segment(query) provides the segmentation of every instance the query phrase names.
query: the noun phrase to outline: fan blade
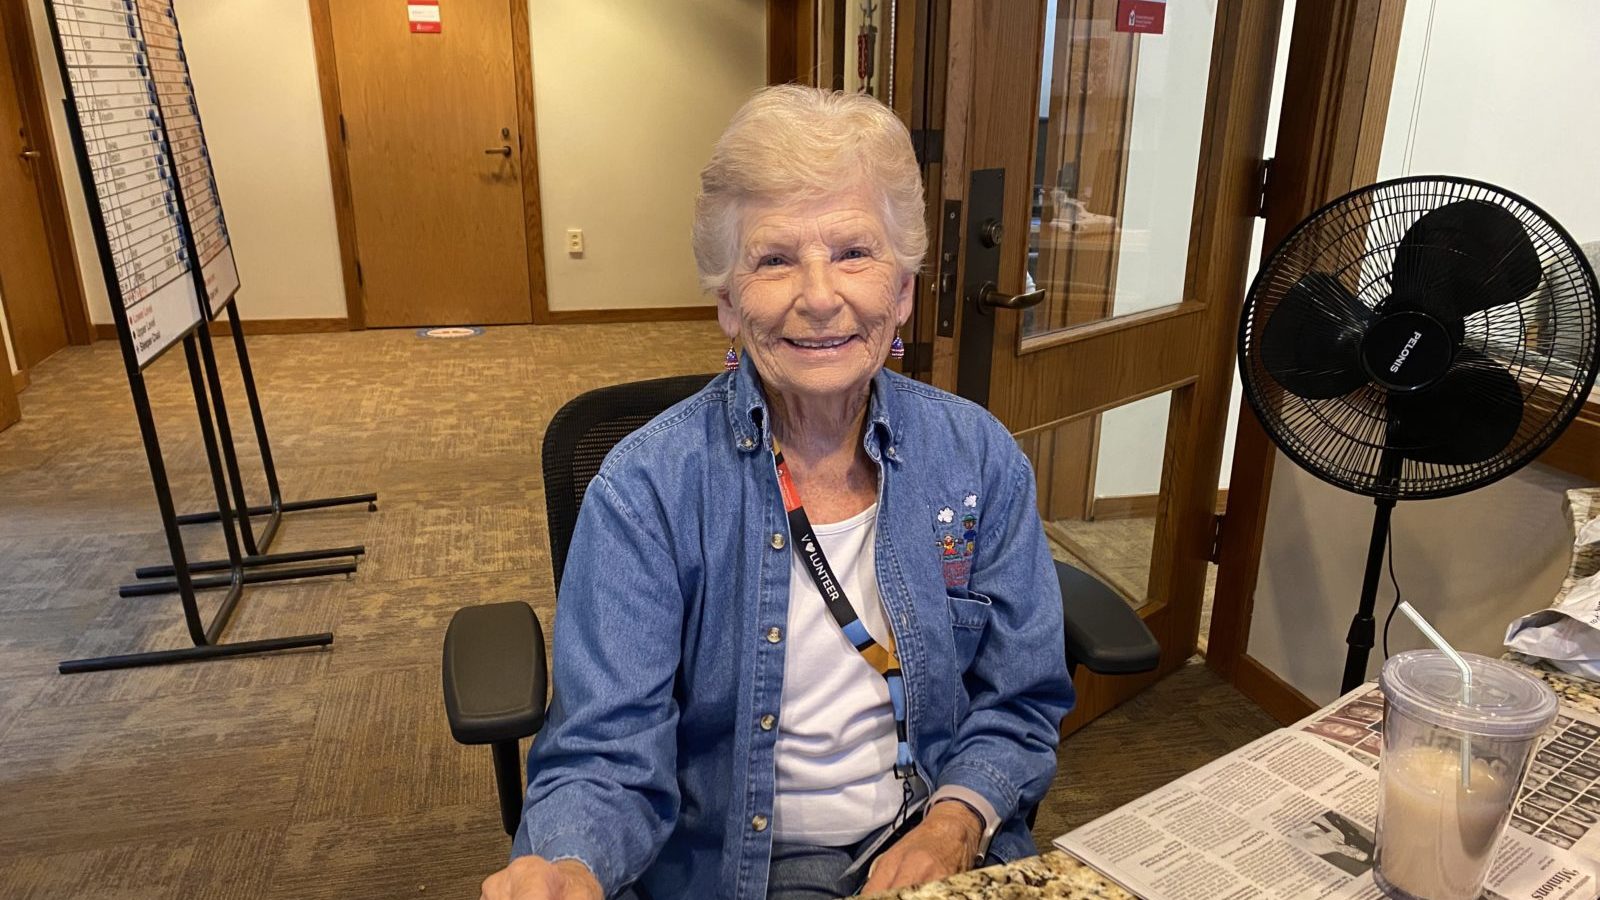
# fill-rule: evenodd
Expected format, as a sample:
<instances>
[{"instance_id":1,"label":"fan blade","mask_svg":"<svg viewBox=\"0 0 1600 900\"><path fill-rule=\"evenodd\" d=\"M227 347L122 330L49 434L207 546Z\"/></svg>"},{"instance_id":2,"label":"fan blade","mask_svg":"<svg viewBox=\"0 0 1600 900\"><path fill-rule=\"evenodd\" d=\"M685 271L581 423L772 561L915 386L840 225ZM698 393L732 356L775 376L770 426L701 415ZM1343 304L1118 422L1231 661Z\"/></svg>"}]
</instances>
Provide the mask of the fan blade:
<instances>
[{"instance_id":1,"label":"fan blade","mask_svg":"<svg viewBox=\"0 0 1600 900\"><path fill-rule=\"evenodd\" d=\"M1372 313L1333 276L1314 271L1301 278L1285 294L1269 316L1259 342L1261 362L1274 379L1291 393L1306 399L1329 399L1345 395L1369 381L1359 359L1359 344Z\"/></svg>"},{"instance_id":2,"label":"fan blade","mask_svg":"<svg viewBox=\"0 0 1600 900\"><path fill-rule=\"evenodd\" d=\"M1390 426L1389 443L1413 461L1449 465L1464 465L1484 462L1507 447L1514 438L1522 421L1524 404L1521 388L1507 369L1475 349L1461 348L1450 369L1436 385L1413 393L1394 394L1389 397Z\"/></svg>"},{"instance_id":3,"label":"fan blade","mask_svg":"<svg viewBox=\"0 0 1600 900\"><path fill-rule=\"evenodd\" d=\"M1397 301L1434 315L1448 327L1471 314L1523 299L1537 288L1542 274L1539 257L1520 220L1501 206L1478 200L1459 200L1430 211L1411 225L1401 240L1394 259L1393 292Z\"/></svg>"}]
</instances>

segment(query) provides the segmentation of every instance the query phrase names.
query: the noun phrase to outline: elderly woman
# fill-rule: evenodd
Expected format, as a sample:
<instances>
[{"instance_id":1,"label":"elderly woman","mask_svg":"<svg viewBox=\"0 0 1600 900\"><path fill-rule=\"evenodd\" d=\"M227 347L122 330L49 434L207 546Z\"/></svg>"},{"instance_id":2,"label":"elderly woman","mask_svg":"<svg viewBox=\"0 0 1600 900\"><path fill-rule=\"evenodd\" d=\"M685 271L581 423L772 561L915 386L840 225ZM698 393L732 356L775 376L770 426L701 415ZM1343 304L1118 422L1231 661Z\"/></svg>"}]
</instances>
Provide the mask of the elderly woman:
<instances>
[{"instance_id":1,"label":"elderly woman","mask_svg":"<svg viewBox=\"0 0 1600 900\"><path fill-rule=\"evenodd\" d=\"M510 866L484 882L484 898L812 898L897 887L1036 852L1025 820L1053 779L1060 721L1074 702L1063 655L1060 596L1035 505L1033 472L1006 429L980 407L882 368L912 308L915 273L926 250L923 190L907 131L886 107L867 97L786 85L759 91L735 116L703 172L693 237L698 267L727 335L745 347L729 371L616 446L587 490L561 586L554 642L552 708L530 754L527 799Z\"/></svg>"}]
</instances>

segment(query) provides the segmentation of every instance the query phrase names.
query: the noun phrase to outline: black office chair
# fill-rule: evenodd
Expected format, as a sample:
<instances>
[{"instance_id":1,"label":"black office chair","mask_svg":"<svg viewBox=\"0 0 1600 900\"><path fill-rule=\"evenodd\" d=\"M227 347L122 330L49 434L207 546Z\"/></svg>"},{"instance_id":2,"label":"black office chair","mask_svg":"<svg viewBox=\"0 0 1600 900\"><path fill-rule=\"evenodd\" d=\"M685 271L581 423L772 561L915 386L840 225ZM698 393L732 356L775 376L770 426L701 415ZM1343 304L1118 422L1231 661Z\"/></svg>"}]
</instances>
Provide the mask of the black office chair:
<instances>
[{"instance_id":1,"label":"black office chair","mask_svg":"<svg viewBox=\"0 0 1600 900\"><path fill-rule=\"evenodd\" d=\"M528 603L517 601L464 607L455 613L444 637L442 686L452 734L459 743L491 745L503 825L507 835L514 835L521 816L524 790L518 740L535 734L544 723L548 692L544 639L540 621ZM560 583L584 491L612 447L665 409L703 388L711 376L697 375L654 379L590 391L564 404L547 427L543 444L543 469L554 581ZM1065 652L1070 672L1080 664L1098 674L1130 674L1153 670L1161 649L1140 618L1119 595L1093 576L1060 561L1055 564L1064 602Z\"/></svg>"}]
</instances>

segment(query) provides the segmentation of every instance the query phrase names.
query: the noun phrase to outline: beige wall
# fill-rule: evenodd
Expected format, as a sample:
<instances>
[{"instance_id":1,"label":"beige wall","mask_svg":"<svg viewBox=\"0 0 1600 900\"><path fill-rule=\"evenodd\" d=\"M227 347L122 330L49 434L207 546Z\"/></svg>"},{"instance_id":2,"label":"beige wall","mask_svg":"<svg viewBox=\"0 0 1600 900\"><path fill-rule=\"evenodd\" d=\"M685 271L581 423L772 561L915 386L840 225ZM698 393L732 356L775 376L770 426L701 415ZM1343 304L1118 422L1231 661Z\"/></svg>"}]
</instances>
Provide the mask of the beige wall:
<instances>
[{"instance_id":1,"label":"beige wall","mask_svg":"<svg viewBox=\"0 0 1600 900\"><path fill-rule=\"evenodd\" d=\"M699 171L732 113L765 79L765 0L682 0L666 3L631 0L534 0L530 10L548 296L551 310L685 306L711 303L699 292L690 244L690 227ZM583 257L569 256L565 249L568 228L583 228L586 247Z\"/></svg>"},{"instance_id":2,"label":"beige wall","mask_svg":"<svg viewBox=\"0 0 1600 900\"><path fill-rule=\"evenodd\" d=\"M630 0L529 0L549 291L552 309L682 306L710 302L698 295L688 235L697 174L727 117L765 76L764 0L687 0L668 4ZM346 313L308 7L306 0L176 0L241 276L240 311L251 319L343 317ZM27 0L36 33L83 278L93 322L110 323L112 318L60 99L63 94L42 0ZM581 259L566 256L565 229L583 227L588 251Z\"/></svg>"},{"instance_id":3,"label":"beige wall","mask_svg":"<svg viewBox=\"0 0 1600 900\"><path fill-rule=\"evenodd\" d=\"M1392 520L1395 572L1404 596L1458 648L1493 657L1502 653L1506 627L1514 617L1549 605L1567 568L1572 537L1563 507L1564 491L1581 483L1566 474L1536 465L1493 485L1459 497L1399 504ZM1374 507L1372 501L1324 484L1280 455L1276 462L1248 650L1249 654L1316 702L1325 704L1337 696L1345 655L1345 631L1357 608ZM1391 651L1425 646L1425 640L1400 616L1391 627ZM1393 595L1386 572L1379 592L1378 621L1380 629ZM1382 660L1381 641L1371 656L1370 674L1374 677Z\"/></svg>"},{"instance_id":4,"label":"beige wall","mask_svg":"<svg viewBox=\"0 0 1600 900\"><path fill-rule=\"evenodd\" d=\"M240 276L239 311L246 318L342 318L347 314L308 3L303 0L177 0L176 7Z\"/></svg>"}]
</instances>

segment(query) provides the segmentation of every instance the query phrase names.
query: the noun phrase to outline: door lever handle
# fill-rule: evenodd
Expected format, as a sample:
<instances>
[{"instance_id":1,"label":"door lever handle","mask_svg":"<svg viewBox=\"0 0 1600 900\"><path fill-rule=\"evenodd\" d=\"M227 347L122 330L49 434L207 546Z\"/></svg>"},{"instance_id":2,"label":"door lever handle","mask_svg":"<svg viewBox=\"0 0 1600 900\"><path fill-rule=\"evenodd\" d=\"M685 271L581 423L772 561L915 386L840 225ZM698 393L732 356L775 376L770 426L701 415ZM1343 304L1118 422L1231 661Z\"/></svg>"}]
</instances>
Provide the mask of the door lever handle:
<instances>
[{"instance_id":1,"label":"door lever handle","mask_svg":"<svg viewBox=\"0 0 1600 900\"><path fill-rule=\"evenodd\" d=\"M1022 310L1036 305L1045 299L1047 291L1043 288L1020 294L1012 295L1000 290L991 282L984 282L978 290L977 305L982 312L992 309Z\"/></svg>"},{"instance_id":2,"label":"door lever handle","mask_svg":"<svg viewBox=\"0 0 1600 900\"><path fill-rule=\"evenodd\" d=\"M499 148L490 148L483 151L487 155L498 155L509 158L513 155L513 148L507 144Z\"/></svg>"},{"instance_id":3,"label":"door lever handle","mask_svg":"<svg viewBox=\"0 0 1600 900\"><path fill-rule=\"evenodd\" d=\"M25 160L34 160L40 158L40 152L36 150L27 149L20 152L20 157Z\"/></svg>"}]
</instances>

